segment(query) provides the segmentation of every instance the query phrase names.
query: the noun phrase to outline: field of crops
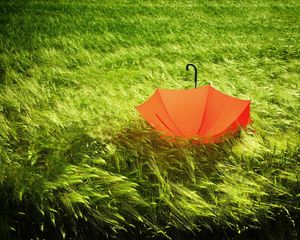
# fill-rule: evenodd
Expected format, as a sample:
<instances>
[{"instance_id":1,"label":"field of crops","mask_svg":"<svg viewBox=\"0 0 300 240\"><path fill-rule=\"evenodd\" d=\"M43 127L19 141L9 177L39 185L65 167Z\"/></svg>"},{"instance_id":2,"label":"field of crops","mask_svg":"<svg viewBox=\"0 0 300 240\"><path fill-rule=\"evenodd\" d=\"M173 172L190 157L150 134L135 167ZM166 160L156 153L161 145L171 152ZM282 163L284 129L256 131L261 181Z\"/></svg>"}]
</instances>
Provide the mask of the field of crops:
<instances>
[{"instance_id":1,"label":"field of crops","mask_svg":"<svg viewBox=\"0 0 300 240\"><path fill-rule=\"evenodd\" d=\"M281 1L153 0L82 0L8 0L0 2L0 239L9 239L189 239L300 239L300 1ZM134 107L145 101L157 88L170 89L188 89L194 87L193 74L185 70L186 63L194 63L198 68L199 86L210 84L215 88L229 95L244 99L252 99L251 110L252 124L237 136L217 144L199 144L183 141L166 141L145 122Z\"/></svg>"}]
</instances>

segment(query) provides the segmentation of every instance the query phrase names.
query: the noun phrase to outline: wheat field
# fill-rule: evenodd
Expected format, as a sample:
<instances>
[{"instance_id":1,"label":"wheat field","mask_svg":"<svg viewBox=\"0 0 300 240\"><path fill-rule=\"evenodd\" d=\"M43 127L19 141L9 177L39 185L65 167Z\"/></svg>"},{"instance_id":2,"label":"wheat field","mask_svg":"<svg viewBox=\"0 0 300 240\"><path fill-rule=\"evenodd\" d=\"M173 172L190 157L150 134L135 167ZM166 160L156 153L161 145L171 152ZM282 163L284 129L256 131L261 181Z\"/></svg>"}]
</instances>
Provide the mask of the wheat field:
<instances>
[{"instance_id":1,"label":"wheat field","mask_svg":"<svg viewBox=\"0 0 300 240\"><path fill-rule=\"evenodd\" d=\"M266 1L146 0L88 0L84 1L74 0L9 0L0 2L0 239L240 239L300 239L300 1ZM221 143L204 145L178 141L172 142L165 141L139 115L134 107L145 101L157 88L176 89L193 89L193 75L185 70L186 63L194 63L198 68L199 86L210 84L224 93L243 99L252 99L251 110L252 124L238 135Z\"/></svg>"}]
</instances>

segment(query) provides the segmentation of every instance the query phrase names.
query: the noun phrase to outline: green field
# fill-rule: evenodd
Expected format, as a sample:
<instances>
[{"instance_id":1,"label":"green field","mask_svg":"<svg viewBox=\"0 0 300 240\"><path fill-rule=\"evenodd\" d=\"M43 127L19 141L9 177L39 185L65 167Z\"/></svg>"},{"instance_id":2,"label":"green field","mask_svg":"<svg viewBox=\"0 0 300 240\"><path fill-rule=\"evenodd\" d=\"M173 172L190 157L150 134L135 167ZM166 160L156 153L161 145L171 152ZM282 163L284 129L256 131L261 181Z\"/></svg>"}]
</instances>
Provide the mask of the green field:
<instances>
[{"instance_id":1,"label":"green field","mask_svg":"<svg viewBox=\"0 0 300 240\"><path fill-rule=\"evenodd\" d=\"M182 1L160 0L98 0L52 0L48 1L34 0L0 1L0 239L112 239L240 239L300 239L300 5L300 1L222 1L186 0ZM242 99L252 99L251 109L252 125L236 137L217 144L204 145L178 141L172 142L165 141L139 115L134 107L145 101L157 88L178 89L194 88L193 74L184 70L187 63L193 63L198 67L199 85L211 84L218 90Z\"/></svg>"}]
</instances>

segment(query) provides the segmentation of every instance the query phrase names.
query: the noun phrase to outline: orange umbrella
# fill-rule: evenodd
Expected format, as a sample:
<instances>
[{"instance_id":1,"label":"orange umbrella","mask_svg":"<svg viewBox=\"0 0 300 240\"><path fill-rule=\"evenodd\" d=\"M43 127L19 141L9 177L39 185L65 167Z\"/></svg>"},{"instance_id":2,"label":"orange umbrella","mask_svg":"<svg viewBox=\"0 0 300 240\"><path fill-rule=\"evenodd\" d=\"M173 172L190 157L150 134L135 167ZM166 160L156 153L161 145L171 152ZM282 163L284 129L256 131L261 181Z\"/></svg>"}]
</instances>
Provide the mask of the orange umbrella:
<instances>
[{"instance_id":1,"label":"orange umbrella","mask_svg":"<svg viewBox=\"0 0 300 240\"><path fill-rule=\"evenodd\" d=\"M250 100L242 100L225 94L208 85L197 88L197 69L192 63L186 66L187 71L190 65L195 69L195 89L181 90L173 90L157 89L153 95L144 103L136 107L137 109L148 123L157 130L167 136L181 137L188 139L197 139L201 142L206 143L219 142L226 134L237 132L240 127L245 128L251 122L250 115Z\"/></svg>"}]
</instances>

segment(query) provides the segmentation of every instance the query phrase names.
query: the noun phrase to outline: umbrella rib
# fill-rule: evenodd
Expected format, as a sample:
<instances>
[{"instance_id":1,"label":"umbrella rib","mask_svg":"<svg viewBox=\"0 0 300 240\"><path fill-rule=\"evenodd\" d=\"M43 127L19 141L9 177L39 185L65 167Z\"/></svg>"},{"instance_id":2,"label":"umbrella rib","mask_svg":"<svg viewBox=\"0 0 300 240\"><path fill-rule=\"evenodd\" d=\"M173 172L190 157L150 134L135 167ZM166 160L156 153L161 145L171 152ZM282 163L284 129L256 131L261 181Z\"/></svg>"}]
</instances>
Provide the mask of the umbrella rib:
<instances>
[{"instance_id":1,"label":"umbrella rib","mask_svg":"<svg viewBox=\"0 0 300 240\"><path fill-rule=\"evenodd\" d=\"M206 111L207 113L206 108L207 110L208 97L210 88L208 88L207 93L205 105L204 112L201 122L201 126L200 124L199 128L197 132L197 136L199 134L202 129L203 123L204 118L205 120Z\"/></svg>"},{"instance_id":2,"label":"umbrella rib","mask_svg":"<svg viewBox=\"0 0 300 240\"><path fill-rule=\"evenodd\" d=\"M163 106L165 110L171 121L175 127L181 135L185 136L185 134L183 134L183 133L178 127L175 123L173 119L172 120L171 116L168 111L164 104L163 105ZM163 103L164 103L164 102L159 90L158 89L158 93L160 98Z\"/></svg>"},{"instance_id":3,"label":"umbrella rib","mask_svg":"<svg viewBox=\"0 0 300 240\"><path fill-rule=\"evenodd\" d=\"M169 128L161 118L158 114L155 114L158 119L169 131L175 135L177 134Z\"/></svg>"}]
</instances>

